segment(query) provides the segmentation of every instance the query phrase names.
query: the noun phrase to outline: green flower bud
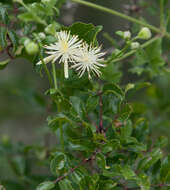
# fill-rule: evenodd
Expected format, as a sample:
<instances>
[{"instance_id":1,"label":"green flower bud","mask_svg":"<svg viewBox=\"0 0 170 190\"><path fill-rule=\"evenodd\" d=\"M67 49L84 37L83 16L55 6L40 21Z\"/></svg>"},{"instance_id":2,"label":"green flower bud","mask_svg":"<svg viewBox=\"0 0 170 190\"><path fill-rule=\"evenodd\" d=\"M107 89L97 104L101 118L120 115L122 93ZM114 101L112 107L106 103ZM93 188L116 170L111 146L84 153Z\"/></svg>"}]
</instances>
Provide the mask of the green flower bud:
<instances>
[{"instance_id":1,"label":"green flower bud","mask_svg":"<svg viewBox=\"0 0 170 190\"><path fill-rule=\"evenodd\" d=\"M33 55L37 53L38 53L39 49L39 47L35 42L31 41L32 42L28 42L25 46L26 51L29 55Z\"/></svg>"},{"instance_id":2,"label":"green flower bud","mask_svg":"<svg viewBox=\"0 0 170 190\"><path fill-rule=\"evenodd\" d=\"M48 4L52 1L50 0L41 0L41 2L45 4L48 3Z\"/></svg>"},{"instance_id":3,"label":"green flower bud","mask_svg":"<svg viewBox=\"0 0 170 190\"><path fill-rule=\"evenodd\" d=\"M13 0L13 2L23 3L23 0Z\"/></svg>"},{"instance_id":4,"label":"green flower bud","mask_svg":"<svg viewBox=\"0 0 170 190\"><path fill-rule=\"evenodd\" d=\"M44 40L46 37L45 33L41 32L38 34L38 35L41 40Z\"/></svg>"},{"instance_id":5,"label":"green flower bud","mask_svg":"<svg viewBox=\"0 0 170 190\"><path fill-rule=\"evenodd\" d=\"M144 27L139 31L138 36L139 39L144 39L145 40L150 39L152 35L150 29L146 27Z\"/></svg>"},{"instance_id":6,"label":"green flower bud","mask_svg":"<svg viewBox=\"0 0 170 190\"><path fill-rule=\"evenodd\" d=\"M139 42L132 42L131 45L131 49L135 49L139 48L140 44Z\"/></svg>"},{"instance_id":7,"label":"green flower bud","mask_svg":"<svg viewBox=\"0 0 170 190\"><path fill-rule=\"evenodd\" d=\"M22 37L20 40L20 44L25 45L29 42L32 41L27 37Z\"/></svg>"},{"instance_id":8,"label":"green flower bud","mask_svg":"<svg viewBox=\"0 0 170 190\"><path fill-rule=\"evenodd\" d=\"M131 32L129 31L125 31L123 35L123 38L127 40L131 38Z\"/></svg>"}]
</instances>

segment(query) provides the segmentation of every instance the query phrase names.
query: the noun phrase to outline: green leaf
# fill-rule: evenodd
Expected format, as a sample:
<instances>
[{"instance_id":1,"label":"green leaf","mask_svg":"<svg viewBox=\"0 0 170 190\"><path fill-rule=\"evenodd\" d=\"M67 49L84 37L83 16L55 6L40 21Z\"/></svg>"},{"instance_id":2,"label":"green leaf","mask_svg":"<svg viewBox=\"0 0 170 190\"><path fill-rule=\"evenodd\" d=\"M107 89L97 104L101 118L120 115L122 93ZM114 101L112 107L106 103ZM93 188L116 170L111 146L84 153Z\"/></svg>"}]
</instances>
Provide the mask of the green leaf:
<instances>
[{"instance_id":1,"label":"green leaf","mask_svg":"<svg viewBox=\"0 0 170 190\"><path fill-rule=\"evenodd\" d=\"M13 31L8 31L8 35L10 39L10 40L12 43L13 48L13 52L15 52L18 46L18 38L15 32Z\"/></svg>"},{"instance_id":2,"label":"green leaf","mask_svg":"<svg viewBox=\"0 0 170 190\"><path fill-rule=\"evenodd\" d=\"M8 59L4 61L0 61L0 70L4 69L8 64L10 61L10 59Z\"/></svg>"},{"instance_id":3,"label":"green leaf","mask_svg":"<svg viewBox=\"0 0 170 190\"><path fill-rule=\"evenodd\" d=\"M61 8L61 6L67 1L65 0L57 0L56 7Z\"/></svg>"},{"instance_id":4,"label":"green leaf","mask_svg":"<svg viewBox=\"0 0 170 190\"><path fill-rule=\"evenodd\" d=\"M106 163L105 156L103 154L99 153L96 155L96 158L97 164L99 168L106 169L107 165L106 167Z\"/></svg>"},{"instance_id":5,"label":"green leaf","mask_svg":"<svg viewBox=\"0 0 170 190\"><path fill-rule=\"evenodd\" d=\"M7 37L6 39L7 35L7 29L4 27L0 27L0 47L5 48L7 45Z\"/></svg>"},{"instance_id":6,"label":"green leaf","mask_svg":"<svg viewBox=\"0 0 170 190\"><path fill-rule=\"evenodd\" d=\"M2 7L0 7L0 19L2 20L3 24L7 25L9 21L8 13L7 12L6 8Z\"/></svg>"},{"instance_id":7,"label":"green leaf","mask_svg":"<svg viewBox=\"0 0 170 190\"><path fill-rule=\"evenodd\" d=\"M98 97L94 96L90 96L87 100L86 107L86 111L89 112L95 110L95 109L97 106L99 101L99 97L97 96Z\"/></svg>"},{"instance_id":8,"label":"green leaf","mask_svg":"<svg viewBox=\"0 0 170 190\"><path fill-rule=\"evenodd\" d=\"M137 180L137 184L140 186L141 190L150 190L150 181L148 176L144 174L140 173L138 176Z\"/></svg>"},{"instance_id":9,"label":"green leaf","mask_svg":"<svg viewBox=\"0 0 170 190\"><path fill-rule=\"evenodd\" d=\"M45 32L48 34L50 34L54 36L55 36L56 32L57 31L62 27L58 24L60 23L54 22L52 23L45 28Z\"/></svg>"},{"instance_id":10,"label":"green leaf","mask_svg":"<svg viewBox=\"0 0 170 190\"><path fill-rule=\"evenodd\" d=\"M163 148L164 147L168 144L168 140L167 137L161 136L160 136L155 144L155 147Z\"/></svg>"},{"instance_id":11,"label":"green leaf","mask_svg":"<svg viewBox=\"0 0 170 190\"><path fill-rule=\"evenodd\" d=\"M55 187L55 184L54 183L50 181L45 181L47 182L44 182L38 185L39 186L35 189L38 190L49 190Z\"/></svg>"},{"instance_id":12,"label":"green leaf","mask_svg":"<svg viewBox=\"0 0 170 190\"><path fill-rule=\"evenodd\" d=\"M160 178L162 182L165 182L166 179L169 171L170 171L170 154L162 161L160 173Z\"/></svg>"},{"instance_id":13,"label":"green leaf","mask_svg":"<svg viewBox=\"0 0 170 190\"><path fill-rule=\"evenodd\" d=\"M105 94L109 94L110 93L115 95L122 100L124 99L124 93L120 87L118 85L114 84L106 84L105 86L104 84L103 93Z\"/></svg>"},{"instance_id":14,"label":"green leaf","mask_svg":"<svg viewBox=\"0 0 170 190\"><path fill-rule=\"evenodd\" d=\"M70 99L70 101L75 112L81 117L82 115L82 109L81 106L82 108L81 103L81 99L80 98L75 96L71 96Z\"/></svg>"},{"instance_id":15,"label":"green leaf","mask_svg":"<svg viewBox=\"0 0 170 190\"><path fill-rule=\"evenodd\" d=\"M28 22L34 21L34 16L29 12L25 12L27 13L23 13L19 15L18 16L18 17L21 21Z\"/></svg>"},{"instance_id":16,"label":"green leaf","mask_svg":"<svg viewBox=\"0 0 170 190\"><path fill-rule=\"evenodd\" d=\"M55 115L57 116L52 117L48 117L47 119L49 127L50 127L54 130L57 130L59 127L59 122L58 124L59 120L61 122L66 122L73 126L75 125L74 121L73 121L66 116L65 114L61 113L57 114Z\"/></svg>"},{"instance_id":17,"label":"green leaf","mask_svg":"<svg viewBox=\"0 0 170 190\"><path fill-rule=\"evenodd\" d=\"M97 45L97 41L96 38L98 33L102 30L102 26L96 26L96 27L92 24L87 24L79 22L75 23L69 27L63 27L63 30L67 30L71 32L72 35L78 35L79 39L83 39L85 41L89 44L93 43L93 44Z\"/></svg>"},{"instance_id":18,"label":"green leaf","mask_svg":"<svg viewBox=\"0 0 170 190\"><path fill-rule=\"evenodd\" d=\"M121 127L121 138L125 140L129 137L131 136L133 128L132 129L132 125L130 121L127 121L126 125L125 125Z\"/></svg>"},{"instance_id":19,"label":"green leaf","mask_svg":"<svg viewBox=\"0 0 170 190\"><path fill-rule=\"evenodd\" d=\"M59 186L61 190L74 190L72 185L70 181L67 179L65 179L59 182Z\"/></svg>"},{"instance_id":20,"label":"green leaf","mask_svg":"<svg viewBox=\"0 0 170 190\"><path fill-rule=\"evenodd\" d=\"M130 116L132 112L132 106L130 104L127 104L123 105L123 106L119 112L119 114L117 115L119 115L118 119L123 122L129 119Z\"/></svg>"},{"instance_id":21,"label":"green leaf","mask_svg":"<svg viewBox=\"0 0 170 190\"><path fill-rule=\"evenodd\" d=\"M120 172L121 170L122 175L125 179L126 180L134 179L136 175L134 171L132 170L130 166L126 165L122 167L121 166Z\"/></svg>"},{"instance_id":22,"label":"green leaf","mask_svg":"<svg viewBox=\"0 0 170 190\"><path fill-rule=\"evenodd\" d=\"M26 166L25 159L21 156L15 156L15 158L14 156L10 162L11 167L15 173L19 176L23 176L25 173Z\"/></svg>"},{"instance_id":23,"label":"green leaf","mask_svg":"<svg viewBox=\"0 0 170 190\"><path fill-rule=\"evenodd\" d=\"M146 156L139 162L138 167L139 170L146 170L148 169L155 164L158 160L162 158L163 154L161 150L159 149L161 148L155 148L155 150L154 148L150 154L149 152L147 156Z\"/></svg>"},{"instance_id":24,"label":"green leaf","mask_svg":"<svg viewBox=\"0 0 170 190\"><path fill-rule=\"evenodd\" d=\"M108 64L106 61L106 67L102 68L101 69L102 72L101 79L107 81L111 83L115 83L119 82L122 75L122 72L119 71L119 64L115 64L111 62L111 63Z\"/></svg>"},{"instance_id":25,"label":"green leaf","mask_svg":"<svg viewBox=\"0 0 170 190\"><path fill-rule=\"evenodd\" d=\"M146 52L150 61L155 59L156 58L160 58L162 54L162 40L163 39L159 38L158 39L148 46L146 48Z\"/></svg>"},{"instance_id":26,"label":"green leaf","mask_svg":"<svg viewBox=\"0 0 170 190\"><path fill-rule=\"evenodd\" d=\"M79 184L82 179L83 179L85 174L82 172L75 170L77 171L75 171L71 174L71 178L73 182L74 181L76 184Z\"/></svg>"},{"instance_id":27,"label":"green leaf","mask_svg":"<svg viewBox=\"0 0 170 190\"><path fill-rule=\"evenodd\" d=\"M61 153L57 153L57 154L52 160L50 165L51 171L54 175L58 175L61 173L59 173L64 167L66 162L66 158L65 154Z\"/></svg>"},{"instance_id":28,"label":"green leaf","mask_svg":"<svg viewBox=\"0 0 170 190\"><path fill-rule=\"evenodd\" d=\"M128 83L125 88L125 93L127 93L127 92L135 87L135 84L131 83Z\"/></svg>"}]
</instances>

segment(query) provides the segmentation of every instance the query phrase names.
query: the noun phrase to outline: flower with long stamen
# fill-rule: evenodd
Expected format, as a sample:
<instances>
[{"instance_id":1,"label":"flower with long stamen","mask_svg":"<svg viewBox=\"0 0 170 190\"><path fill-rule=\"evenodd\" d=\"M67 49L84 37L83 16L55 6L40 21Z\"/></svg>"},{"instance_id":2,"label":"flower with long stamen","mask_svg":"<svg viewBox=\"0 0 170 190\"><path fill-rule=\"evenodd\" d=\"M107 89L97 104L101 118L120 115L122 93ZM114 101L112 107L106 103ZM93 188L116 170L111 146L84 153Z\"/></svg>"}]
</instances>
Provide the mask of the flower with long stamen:
<instances>
[{"instance_id":1,"label":"flower with long stamen","mask_svg":"<svg viewBox=\"0 0 170 190\"><path fill-rule=\"evenodd\" d=\"M78 73L79 77L83 77L82 76L85 72L86 70L88 73L88 77L91 78L91 73L96 74L98 76L100 76L101 72L99 69L101 68L99 67L105 67L105 65L101 63L104 59L102 58L105 54L106 53L101 53L101 47L94 47L91 45L89 46L88 44L84 43L82 47L79 51L79 55L76 60L77 62L70 68L74 68Z\"/></svg>"},{"instance_id":2,"label":"flower with long stamen","mask_svg":"<svg viewBox=\"0 0 170 190\"><path fill-rule=\"evenodd\" d=\"M64 65L64 72L65 78L68 78L68 66L69 62L75 62L76 59L77 61L78 54L79 54L77 50L81 48L82 44L82 41L77 38L79 37L75 35L71 36L70 33L70 32L65 31L61 31L56 34L58 40L56 43L44 46L45 49L47 49L46 53L50 55L49 56L43 59L44 63L46 64L52 61L53 64L56 60L59 60L59 63L63 63ZM38 65L42 64L42 61L40 61L36 64Z\"/></svg>"}]
</instances>

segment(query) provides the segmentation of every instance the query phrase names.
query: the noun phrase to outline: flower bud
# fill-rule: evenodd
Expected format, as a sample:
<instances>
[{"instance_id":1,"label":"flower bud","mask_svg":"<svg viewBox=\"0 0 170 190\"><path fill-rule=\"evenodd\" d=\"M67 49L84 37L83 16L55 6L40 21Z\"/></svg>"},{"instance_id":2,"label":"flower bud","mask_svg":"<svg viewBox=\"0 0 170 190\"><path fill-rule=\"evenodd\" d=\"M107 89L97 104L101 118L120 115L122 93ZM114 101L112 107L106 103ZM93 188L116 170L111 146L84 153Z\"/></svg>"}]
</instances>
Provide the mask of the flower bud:
<instances>
[{"instance_id":1,"label":"flower bud","mask_svg":"<svg viewBox=\"0 0 170 190\"><path fill-rule=\"evenodd\" d=\"M136 42L132 42L131 45L131 49L135 49L139 48L140 44L141 43Z\"/></svg>"},{"instance_id":2,"label":"flower bud","mask_svg":"<svg viewBox=\"0 0 170 190\"><path fill-rule=\"evenodd\" d=\"M23 3L23 0L13 0L13 2Z\"/></svg>"},{"instance_id":3,"label":"flower bud","mask_svg":"<svg viewBox=\"0 0 170 190\"><path fill-rule=\"evenodd\" d=\"M38 34L38 35L41 40L44 40L46 37L45 33L41 32Z\"/></svg>"},{"instance_id":4,"label":"flower bud","mask_svg":"<svg viewBox=\"0 0 170 190\"><path fill-rule=\"evenodd\" d=\"M45 3L50 3L52 1L50 0L41 0L42 3L47 4Z\"/></svg>"},{"instance_id":5,"label":"flower bud","mask_svg":"<svg viewBox=\"0 0 170 190\"><path fill-rule=\"evenodd\" d=\"M139 31L138 36L139 39L144 39L145 40L150 39L152 34L151 33L150 29L146 27L144 27Z\"/></svg>"},{"instance_id":6,"label":"flower bud","mask_svg":"<svg viewBox=\"0 0 170 190\"><path fill-rule=\"evenodd\" d=\"M39 47L35 42L31 41L32 42L28 42L25 46L26 51L29 55L33 55L37 53L38 53L39 49Z\"/></svg>"},{"instance_id":7,"label":"flower bud","mask_svg":"<svg viewBox=\"0 0 170 190\"><path fill-rule=\"evenodd\" d=\"M123 38L127 40L131 38L131 32L129 31L125 31L123 35Z\"/></svg>"}]
</instances>

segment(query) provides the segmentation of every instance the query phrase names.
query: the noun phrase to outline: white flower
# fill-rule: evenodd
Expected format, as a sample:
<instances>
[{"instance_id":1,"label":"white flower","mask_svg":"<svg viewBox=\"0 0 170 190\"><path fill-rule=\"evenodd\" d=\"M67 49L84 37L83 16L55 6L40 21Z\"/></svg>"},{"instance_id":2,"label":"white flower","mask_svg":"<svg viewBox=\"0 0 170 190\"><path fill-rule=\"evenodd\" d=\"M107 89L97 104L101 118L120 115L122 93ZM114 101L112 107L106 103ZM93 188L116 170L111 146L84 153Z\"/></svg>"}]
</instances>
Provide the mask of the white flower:
<instances>
[{"instance_id":1,"label":"white flower","mask_svg":"<svg viewBox=\"0 0 170 190\"><path fill-rule=\"evenodd\" d=\"M59 63L64 63L64 72L65 78L68 78L68 63L71 62L75 62L79 53L78 49L79 50L80 49L82 42L82 41L77 38L79 37L75 35L71 36L70 33L70 32L65 31L61 31L56 34L58 40L59 41L54 44L50 44L49 46L43 46L49 51L45 52L51 56L44 58L45 65L46 64L51 61L53 63L57 60L59 59ZM40 61L36 64L39 65L43 63Z\"/></svg>"},{"instance_id":2,"label":"white flower","mask_svg":"<svg viewBox=\"0 0 170 190\"><path fill-rule=\"evenodd\" d=\"M126 40L131 38L131 32L129 31L125 31L123 34L124 39L126 39Z\"/></svg>"},{"instance_id":3,"label":"white flower","mask_svg":"<svg viewBox=\"0 0 170 190\"><path fill-rule=\"evenodd\" d=\"M101 49L101 47L94 47L87 45L89 44L84 43L82 46L82 48L80 48L79 55L76 60L77 60L77 64L76 62L72 67L73 69L74 67L76 71L79 71L79 77L83 77L82 76L85 72L86 70L88 73L88 77L91 78L91 74L89 73L97 74L97 76L100 76L101 72L99 70L100 67L106 67L104 66L106 65L99 63L105 59L101 58L105 53L100 53Z\"/></svg>"}]
</instances>

